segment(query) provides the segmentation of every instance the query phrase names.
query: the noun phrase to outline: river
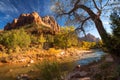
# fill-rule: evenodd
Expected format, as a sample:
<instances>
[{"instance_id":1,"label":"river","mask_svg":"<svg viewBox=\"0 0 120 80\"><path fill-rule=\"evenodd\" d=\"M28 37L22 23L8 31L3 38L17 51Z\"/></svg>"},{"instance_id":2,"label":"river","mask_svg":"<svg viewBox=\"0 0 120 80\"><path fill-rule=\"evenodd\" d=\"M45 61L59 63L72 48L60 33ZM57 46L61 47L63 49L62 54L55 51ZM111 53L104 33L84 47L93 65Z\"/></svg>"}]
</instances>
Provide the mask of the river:
<instances>
[{"instance_id":1,"label":"river","mask_svg":"<svg viewBox=\"0 0 120 80\"><path fill-rule=\"evenodd\" d=\"M96 62L100 60L102 56L106 54L106 53L101 50L95 50L95 52L93 53L88 54L84 54L80 59L76 61L76 64L82 65L86 65L95 61L96 61Z\"/></svg>"}]
</instances>

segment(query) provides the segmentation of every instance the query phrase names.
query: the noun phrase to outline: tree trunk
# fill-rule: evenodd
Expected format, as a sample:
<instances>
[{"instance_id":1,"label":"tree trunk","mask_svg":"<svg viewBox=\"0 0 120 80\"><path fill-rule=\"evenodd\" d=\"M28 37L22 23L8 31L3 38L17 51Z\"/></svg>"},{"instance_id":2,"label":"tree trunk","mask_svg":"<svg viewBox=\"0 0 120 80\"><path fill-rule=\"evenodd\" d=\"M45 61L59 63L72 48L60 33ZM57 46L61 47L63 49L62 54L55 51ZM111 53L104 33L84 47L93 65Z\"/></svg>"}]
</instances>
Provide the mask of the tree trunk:
<instances>
[{"instance_id":1,"label":"tree trunk","mask_svg":"<svg viewBox=\"0 0 120 80\"><path fill-rule=\"evenodd\" d=\"M90 17L93 21L94 22L97 29L104 43L106 43L108 38L109 38L107 33L105 29L104 28L104 27L100 18L100 15L94 13L91 9L84 5L78 5L77 7L70 11L77 10L79 8L81 8L86 11L89 15Z\"/></svg>"},{"instance_id":2,"label":"tree trunk","mask_svg":"<svg viewBox=\"0 0 120 80\"><path fill-rule=\"evenodd\" d=\"M97 29L102 39L105 44L110 44L109 36L108 35L103 26L102 22L99 18L94 21ZM113 53L109 54L111 55L113 59L117 66L120 66L120 58L117 54ZM120 73L118 73L119 75L118 74L117 80L120 80ZM110 46L112 46L111 44Z\"/></svg>"},{"instance_id":3,"label":"tree trunk","mask_svg":"<svg viewBox=\"0 0 120 80\"><path fill-rule=\"evenodd\" d=\"M76 7L72 9L69 13L76 11L79 7L80 8L86 11L89 15L91 19L95 24L96 28L100 35L103 42L104 43L108 45L109 46L113 46L109 43L111 43L111 37L109 36L104 28L103 24L100 18L100 15L96 14L88 7L84 5L77 5L79 6L74 6ZM114 60L117 65L120 65L120 56L119 56L115 53L111 53L111 57L112 56ZM120 80L120 76L119 75L117 80Z\"/></svg>"},{"instance_id":4,"label":"tree trunk","mask_svg":"<svg viewBox=\"0 0 120 80\"><path fill-rule=\"evenodd\" d=\"M94 20L95 25L100 35L102 40L103 40L103 42L107 44L108 43L108 39L109 39L108 35L105 29L104 28L103 24L100 18L96 18L96 20Z\"/></svg>"}]
</instances>

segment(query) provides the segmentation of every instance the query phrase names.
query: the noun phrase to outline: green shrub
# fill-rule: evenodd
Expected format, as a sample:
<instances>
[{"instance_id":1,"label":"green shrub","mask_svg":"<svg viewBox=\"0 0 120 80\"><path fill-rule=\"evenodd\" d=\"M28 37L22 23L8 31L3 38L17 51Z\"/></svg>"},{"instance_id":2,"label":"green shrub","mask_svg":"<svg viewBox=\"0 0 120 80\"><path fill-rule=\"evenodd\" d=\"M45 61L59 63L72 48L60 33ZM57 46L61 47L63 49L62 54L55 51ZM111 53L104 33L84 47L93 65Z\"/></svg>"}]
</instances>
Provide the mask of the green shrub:
<instances>
[{"instance_id":1,"label":"green shrub","mask_svg":"<svg viewBox=\"0 0 120 80\"><path fill-rule=\"evenodd\" d=\"M31 43L34 44L38 44L39 42L37 37L33 35L30 35Z\"/></svg>"},{"instance_id":2,"label":"green shrub","mask_svg":"<svg viewBox=\"0 0 120 80\"><path fill-rule=\"evenodd\" d=\"M0 44L1 44L8 48L15 48L19 46L20 47L27 47L31 42L30 36L23 30L25 29L19 29L21 30L16 30L6 31L0 35L1 39L0 37Z\"/></svg>"},{"instance_id":3,"label":"green shrub","mask_svg":"<svg viewBox=\"0 0 120 80\"><path fill-rule=\"evenodd\" d=\"M66 48L74 46L77 46L78 44L78 38L76 32L74 30L76 29L73 27L63 27L62 26L61 31L59 34L55 35L54 40L54 45L57 47L62 48Z\"/></svg>"},{"instance_id":4,"label":"green shrub","mask_svg":"<svg viewBox=\"0 0 120 80\"><path fill-rule=\"evenodd\" d=\"M83 41L81 45L82 50L83 49L87 49L96 48L96 42L89 42Z\"/></svg>"}]
</instances>

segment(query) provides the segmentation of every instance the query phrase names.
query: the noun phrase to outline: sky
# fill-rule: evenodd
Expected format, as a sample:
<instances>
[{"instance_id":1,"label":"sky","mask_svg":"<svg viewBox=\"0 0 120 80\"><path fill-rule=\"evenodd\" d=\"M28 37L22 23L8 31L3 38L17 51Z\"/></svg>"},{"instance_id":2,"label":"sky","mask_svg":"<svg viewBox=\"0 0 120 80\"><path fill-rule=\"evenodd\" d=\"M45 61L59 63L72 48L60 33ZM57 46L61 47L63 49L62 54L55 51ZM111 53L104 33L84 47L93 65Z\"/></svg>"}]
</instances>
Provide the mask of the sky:
<instances>
[{"instance_id":1,"label":"sky","mask_svg":"<svg viewBox=\"0 0 120 80\"><path fill-rule=\"evenodd\" d=\"M9 22L13 22L11 21L15 18L18 18L21 13L30 13L34 11L38 12L40 16L44 16L48 15L53 16L52 14L51 7L52 6L50 0L0 0L0 29L3 29L5 25ZM102 18L103 23L108 32L110 32L110 30L109 19L106 19ZM96 37L100 37L97 31L93 25L93 28L90 28L87 33L90 33L96 36ZM58 20L58 24L61 26L64 26L64 19L60 19L62 20Z\"/></svg>"},{"instance_id":2,"label":"sky","mask_svg":"<svg viewBox=\"0 0 120 80\"><path fill-rule=\"evenodd\" d=\"M18 17L21 13L30 13L34 11L37 11L41 16L50 15L51 13L51 12L49 8L49 0L0 0L0 28L3 28L6 23L11 22L12 22L13 19Z\"/></svg>"}]
</instances>

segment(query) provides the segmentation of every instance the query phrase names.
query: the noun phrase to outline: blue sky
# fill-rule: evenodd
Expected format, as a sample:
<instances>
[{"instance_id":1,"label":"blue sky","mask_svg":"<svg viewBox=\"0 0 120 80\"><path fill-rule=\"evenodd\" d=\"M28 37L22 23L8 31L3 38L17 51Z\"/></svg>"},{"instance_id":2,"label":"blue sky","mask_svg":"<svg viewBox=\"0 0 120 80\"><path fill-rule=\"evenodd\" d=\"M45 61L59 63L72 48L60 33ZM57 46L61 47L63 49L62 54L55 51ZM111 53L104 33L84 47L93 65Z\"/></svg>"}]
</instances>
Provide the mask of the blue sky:
<instances>
[{"instance_id":1,"label":"blue sky","mask_svg":"<svg viewBox=\"0 0 120 80\"><path fill-rule=\"evenodd\" d=\"M5 25L9 22L12 22L13 19L18 17L21 13L30 13L34 11L36 11L41 15L39 16L43 16L48 15L53 16L52 13L51 9L50 9L51 7L50 0L0 0L0 29L3 29ZM110 28L109 26L108 19L106 19L102 18L103 22L104 25L108 32L110 32ZM99 35L94 26L93 28L89 28L91 29L87 31L91 33L93 34L97 37L99 37ZM64 20L65 19L61 20L58 21L59 25L63 26L64 24L63 25L64 21Z\"/></svg>"},{"instance_id":2,"label":"blue sky","mask_svg":"<svg viewBox=\"0 0 120 80\"><path fill-rule=\"evenodd\" d=\"M7 22L11 22L13 19L18 17L21 13L30 13L34 11L36 11L42 16L44 16L48 14L49 16L51 13L49 9L49 0L35 0L37 1L33 0L24 0L26 1L22 0L0 0L0 28L2 29Z\"/></svg>"}]
</instances>

